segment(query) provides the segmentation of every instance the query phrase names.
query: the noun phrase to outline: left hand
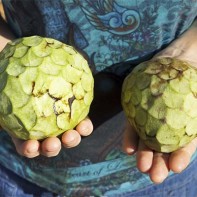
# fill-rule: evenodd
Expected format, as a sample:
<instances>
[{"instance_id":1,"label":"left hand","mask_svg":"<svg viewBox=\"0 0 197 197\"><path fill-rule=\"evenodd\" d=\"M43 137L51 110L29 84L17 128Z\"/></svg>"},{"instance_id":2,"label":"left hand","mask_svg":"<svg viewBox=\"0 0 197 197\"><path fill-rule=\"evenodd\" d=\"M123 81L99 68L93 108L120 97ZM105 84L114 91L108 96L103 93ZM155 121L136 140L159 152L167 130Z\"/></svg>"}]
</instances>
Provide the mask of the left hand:
<instances>
[{"instance_id":1,"label":"left hand","mask_svg":"<svg viewBox=\"0 0 197 197\"><path fill-rule=\"evenodd\" d=\"M151 180L155 183L160 183L164 181L167 177L169 173L170 170L174 172L175 173L179 173L183 171L189 164L192 156L196 150L197 144L197 138L196 138L187 145L184 147L178 150L168 154L169 153L162 153L156 152L152 150L145 145L142 140L139 139L137 134L133 128L131 127L130 123L127 122L124 135L124 146L123 148L126 153L130 155L134 153L136 153L136 157L137 167L141 172L146 173L148 174Z\"/></svg>"},{"instance_id":2,"label":"left hand","mask_svg":"<svg viewBox=\"0 0 197 197\"><path fill-rule=\"evenodd\" d=\"M148 148L138 137L135 131L128 122L126 125L123 142L124 146L123 147L124 151L128 154L132 154L136 152L137 166L140 171L144 173L148 173L151 180L155 183L160 183L164 181L167 177L170 170L176 173L179 173L185 169L189 164L192 156L196 150L197 146L197 138L196 138L184 147L178 150L168 154L166 153L162 153L156 152ZM197 48L197 19L190 28L180 37L173 42L165 49L160 52L153 58L166 57L171 57L187 61L194 66L197 67L197 54L196 56Z\"/></svg>"}]
</instances>

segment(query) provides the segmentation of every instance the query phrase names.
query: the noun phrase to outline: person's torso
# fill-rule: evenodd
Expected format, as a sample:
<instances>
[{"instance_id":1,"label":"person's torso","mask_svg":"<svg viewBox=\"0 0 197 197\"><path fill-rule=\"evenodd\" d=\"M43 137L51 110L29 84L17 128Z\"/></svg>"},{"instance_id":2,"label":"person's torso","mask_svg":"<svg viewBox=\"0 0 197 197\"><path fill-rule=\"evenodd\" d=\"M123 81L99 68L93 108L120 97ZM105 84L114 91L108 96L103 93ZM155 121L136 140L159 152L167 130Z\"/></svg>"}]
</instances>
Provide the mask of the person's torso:
<instances>
[{"instance_id":1,"label":"person's torso","mask_svg":"<svg viewBox=\"0 0 197 197\"><path fill-rule=\"evenodd\" d=\"M38 35L55 38L73 46L87 58L94 73L107 70L121 75L127 69L124 63L116 67L114 65L124 62L140 62L148 58L175 39L182 33L189 28L197 14L197 0L92 0L2 0L4 7L7 19L15 34L19 37L23 36ZM111 122L107 122L103 127L103 131L95 132L90 136L82 140L81 145L72 150L62 150L58 157L50 158L39 157L34 159L27 159L18 155L8 136L3 131L0 135L0 141L2 145L0 148L0 160L1 164L7 167L21 176L37 184L57 192L60 191L66 195L77 192L83 192L86 194L93 191L98 192L100 188L104 192L119 188L120 191L130 189L137 190L144 187L148 184L147 177L137 171L135 160L124 156L121 152L120 137L122 133L122 125L119 124L120 117L116 116L112 125L115 129L111 129Z\"/></svg>"},{"instance_id":2,"label":"person's torso","mask_svg":"<svg viewBox=\"0 0 197 197\"><path fill-rule=\"evenodd\" d=\"M73 46L83 54L88 60L93 72L98 72L106 69L110 69L110 66L121 62L130 61L140 62L140 60L148 59L157 51L168 44L188 28L196 17L197 13L197 1L193 0L175 0L171 1L155 0L148 1L146 0L96 0L92 1L88 0L17 0L3 0L6 16L8 21L13 28L17 36L21 36L40 35L55 38Z\"/></svg>"}]
</instances>

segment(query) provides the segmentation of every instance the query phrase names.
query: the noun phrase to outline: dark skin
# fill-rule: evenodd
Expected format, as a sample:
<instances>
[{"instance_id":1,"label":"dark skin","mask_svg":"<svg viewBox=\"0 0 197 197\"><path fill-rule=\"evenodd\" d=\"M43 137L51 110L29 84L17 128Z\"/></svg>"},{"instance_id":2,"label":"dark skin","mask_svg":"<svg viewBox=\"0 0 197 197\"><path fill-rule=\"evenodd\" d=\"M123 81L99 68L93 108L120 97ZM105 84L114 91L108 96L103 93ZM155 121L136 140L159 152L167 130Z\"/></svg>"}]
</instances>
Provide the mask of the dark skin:
<instances>
[{"instance_id":1,"label":"dark skin","mask_svg":"<svg viewBox=\"0 0 197 197\"><path fill-rule=\"evenodd\" d=\"M185 169L189 164L192 156L196 149L197 143L197 138L190 143L186 146L172 153L167 154L155 152L144 145L144 144L138 137L135 131L128 122L125 125L123 144L124 144L123 148L126 153L130 155L136 152L137 166L141 172L149 174L151 180L155 183L160 183L166 179L170 170L176 173L179 173ZM30 140L24 141L11 137L16 147L17 152L21 155L26 157L31 158L35 157L41 154L47 157L57 156L62 147L71 148L77 146L81 140L81 136L87 136L91 134L93 130L93 125L90 119L86 117L86 119L80 122L75 129L67 131L61 136L61 139L57 137L51 137L46 139L41 142L36 140ZM189 61L195 66L197 66L197 59L196 55L197 47L197 23L195 22L192 27L179 38L169 45L166 49L162 51L153 58L155 58L163 56L174 57L188 61ZM14 39L14 37L5 24L1 22L0 25L1 32L0 35L0 44L1 42L0 50L2 50L6 43L10 40Z\"/></svg>"}]
</instances>

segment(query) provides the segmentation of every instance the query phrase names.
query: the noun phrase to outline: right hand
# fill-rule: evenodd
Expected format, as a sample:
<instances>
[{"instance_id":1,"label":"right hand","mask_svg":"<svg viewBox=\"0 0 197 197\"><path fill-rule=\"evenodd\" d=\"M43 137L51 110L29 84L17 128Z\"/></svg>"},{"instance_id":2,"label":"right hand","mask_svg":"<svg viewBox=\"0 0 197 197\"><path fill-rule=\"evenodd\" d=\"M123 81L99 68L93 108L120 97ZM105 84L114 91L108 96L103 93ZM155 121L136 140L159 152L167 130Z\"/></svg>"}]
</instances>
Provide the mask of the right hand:
<instances>
[{"instance_id":1,"label":"right hand","mask_svg":"<svg viewBox=\"0 0 197 197\"><path fill-rule=\"evenodd\" d=\"M91 134L93 130L93 125L90 119L86 118L78 124L76 128L73 130L65 131L60 139L57 137L51 137L47 138L41 142L42 141L34 140L28 140L26 141L22 140L12 137L12 139L15 145L17 152L21 155L26 157L31 158L35 157L39 155L43 155L47 157L52 157L58 155L61 149L62 145L67 148L75 147L79 144L81 140L81 136L86 136ZM0 11L0 34L1 32L0 41L0 51L4 48L7 43L15 38L13 34L10 30L8 26L3 19Z\"/></svg>"},{"instance_id":2,"label":"right hand","mask_svg":"<svg viewBox=\"0 0 197 197\"><path fill-rule=\"evenodd\" d=\"M50 137L43 140L42 142L37 140L23 140L12 137L12 141L13 141L16 148L16 150L19 154L28 158L33 158L40 155L45 155L43 156L50 157L57 156L62 148L62 144L65 148L71 148L76 146L80 143L81 139L81 136L87 136L91 134L93 130L93 125L90 119L88 118L87 118L83 120L76 126L76 129L65 131L62 135L60 140L58 137Z\"/></svg>"}]
</instances>

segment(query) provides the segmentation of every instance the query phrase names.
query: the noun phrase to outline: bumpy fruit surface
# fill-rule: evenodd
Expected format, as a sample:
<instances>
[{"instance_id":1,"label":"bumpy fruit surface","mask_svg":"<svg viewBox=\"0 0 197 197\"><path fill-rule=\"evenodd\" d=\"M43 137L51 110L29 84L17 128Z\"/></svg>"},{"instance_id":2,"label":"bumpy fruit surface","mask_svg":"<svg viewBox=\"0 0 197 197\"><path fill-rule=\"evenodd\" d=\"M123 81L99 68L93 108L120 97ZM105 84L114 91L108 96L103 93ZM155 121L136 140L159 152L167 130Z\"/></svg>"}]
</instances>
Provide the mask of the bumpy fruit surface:
<instances>
[{"instance_id":1,"label":"bumpy fruit surface","mask_svg":"<svg viewBox=\"0 0 197 197\"><path fill-rule=\"evenodd\" d=\"M82 120L86 117L89 111L90 105L93 99L93 77L86 60L76 51L72 47L50 38L45 38L36 36L21 38L7 44L3 51L0 54L0 125L13 136L26 140L27 139L43 139L50 136L56 136L67 130L72 129Z\"/></svg>"},{"instance_id":2,"label":"bumpy fruit surface","mask_svg":"<svg viewBox=\"0 0 197 197\"><path fill-rule=\"evenodd\" d=\"M154 60L148 61L140 64L128 75L124 82L122 92L122 102L123 108L128 119L146 145L152 149L161 152L171 152L176 150L190 142L193 138L197 136L197 70L186 62L177 59L169 58L161 58Z\"/></svg>"}]
</instances>

